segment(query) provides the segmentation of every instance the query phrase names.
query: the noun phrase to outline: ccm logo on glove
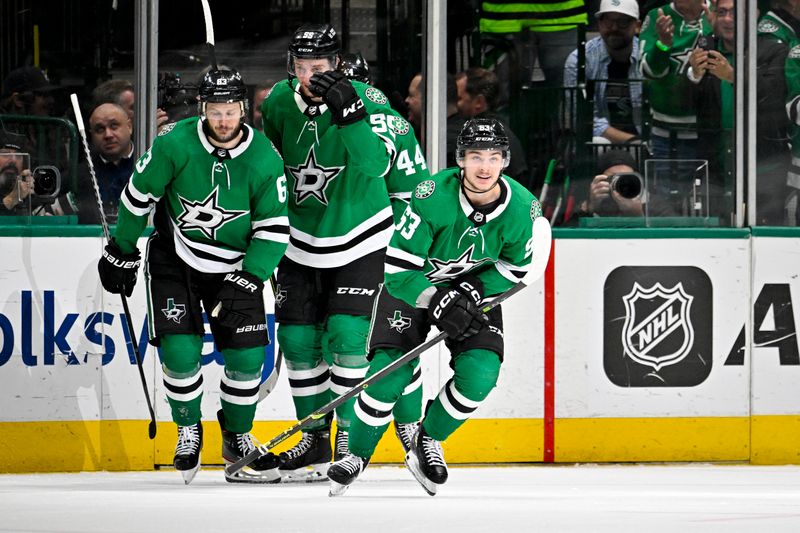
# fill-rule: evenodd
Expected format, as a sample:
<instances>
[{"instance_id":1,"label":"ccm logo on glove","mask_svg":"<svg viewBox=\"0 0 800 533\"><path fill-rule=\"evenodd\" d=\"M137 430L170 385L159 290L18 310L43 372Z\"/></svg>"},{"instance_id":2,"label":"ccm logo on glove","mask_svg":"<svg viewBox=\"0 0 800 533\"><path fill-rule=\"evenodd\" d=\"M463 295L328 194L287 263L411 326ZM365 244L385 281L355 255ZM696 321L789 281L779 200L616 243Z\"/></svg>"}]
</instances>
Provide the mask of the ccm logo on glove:
<instances>
[{"instance_id":1,"label":"ccm logo on glove","mask_svg":"<svg viewBox=\"0 0 800 533\"><path fill-rule=\"evenodd\" d=\"M434 318L438 320L442 318L441 317L443 310L448 307L453 299L458 297L461 295L455 290L450 290L440 299L433 312Z\"/></svg>"}]
</instances>

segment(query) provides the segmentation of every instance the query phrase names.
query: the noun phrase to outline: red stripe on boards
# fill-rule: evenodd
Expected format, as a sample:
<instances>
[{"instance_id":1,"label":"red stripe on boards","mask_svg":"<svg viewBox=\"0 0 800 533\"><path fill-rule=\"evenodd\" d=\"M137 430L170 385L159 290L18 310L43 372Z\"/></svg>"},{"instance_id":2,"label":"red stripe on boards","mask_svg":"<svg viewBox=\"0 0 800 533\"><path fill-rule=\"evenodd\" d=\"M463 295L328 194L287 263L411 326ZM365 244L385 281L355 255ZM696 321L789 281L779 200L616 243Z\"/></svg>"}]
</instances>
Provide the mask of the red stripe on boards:
<instances>
[{"instance_id":1,"label":"red stripe on boards","mask_svg":"<svg viewBox=\"0 0 800 533\"><path fill-rule=\"evenodd\" d=\"M555 412L554 405L555 373L554 369L555 357L555 253L556 242L554 238L551 247L549 260L545 271L544 286L544 411L544 445L543 462L550 463L555 461L554 444L554 426Z\"/></svg>"}]
</instances>

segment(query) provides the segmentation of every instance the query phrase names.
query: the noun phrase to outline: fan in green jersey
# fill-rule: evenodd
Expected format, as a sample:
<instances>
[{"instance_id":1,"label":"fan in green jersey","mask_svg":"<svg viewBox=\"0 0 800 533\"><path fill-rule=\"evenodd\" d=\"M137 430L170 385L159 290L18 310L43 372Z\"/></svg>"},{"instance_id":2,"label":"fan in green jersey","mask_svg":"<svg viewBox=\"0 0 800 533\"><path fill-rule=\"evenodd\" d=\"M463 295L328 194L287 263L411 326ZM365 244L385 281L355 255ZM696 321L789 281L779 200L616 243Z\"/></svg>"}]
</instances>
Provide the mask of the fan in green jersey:
<instances>
[{"instance_id":1,"label":"fan in green jersey","mask_svg":"<svg viewBox=\"0 0 800 533\"><path fill-rule=\"evenodd\" d=\"M539 201L526 189L502 173L510 161L508 138L501 124L493 119L470 119L458 136L456 157L459 167L443 170L417 186L387 249L384 284L379 294L372 319L369 341L370 366L367 374L371 376L424 341L433 325L446 333L454 374L428 408L406 456L407 467L431 496L449 476L440 444L466 421L496 385L503 356L503 324L500 306L485 314L478 309L484 301L502 293L522 280L531 266L533 251L533 220L542 215ZM366 467L391 418L392 409L415 371L417 359L364 390L357 398L354 419L350 427L348 455L328 468L332 496L342 494Z\"/></svg>"},{"instance_id":2,"label":"fan in green jersey","mask_svg":"<svg viewBox=\"0 0 800 533\"><path fill-rule=\"evenodd\" d=\"M352 80L336 70L340 43L332 26L325 24L301 26L290 41L287 56L288 79L275 85L261 106L265 136L272 140L284 159L289 188L290 239L285 258L281 261L277 275L279 304L276 309L277 335L284 354L297 418L302 419L360 381L367 371L366 340L373 300L383 277L384 254L394 226L385 179L395 159L396 130L378 116L393 113L384 94L374 87ZM286 479L323 479L332 456L329 419L320 419L306 429L299 443L280 455L280 469ZM336 409L338 440L344 439L352 417L352 400Z\"/></svg>"},{"instance_id":3,"label":"fan in green jersey","mask_svg":"<svg viewBox=\"0 0 800 533\"><path fill-rule=\"evenodd\" d=\"M164 387L179 432L174 463L188 485L197 472L203 440L201 405L203 390L201 360L204 332L203 308L207 313L211 331L225 361L220 390L221 409L218 414L223 436L222 455L226 462L234 462L255 448L250 432L256 407L268 335L262 291L264 281L272 273L286 249L288 239L287 194L283 162L268 140L242 123L248 106L246 88L239 73L231 70L209 70L199 88L199 116L165 126L150 149L136 162L132 177L122 194L117 228L98 265L102 284L110 293L131 292L137 277L139 254L136 244L153 209L155 230L148 242L145 261L150 343L160 347ZM252 468L225 479L234 482L279 482L277 457L271 454L256 462Z\"/></svg>"}]
</instances>

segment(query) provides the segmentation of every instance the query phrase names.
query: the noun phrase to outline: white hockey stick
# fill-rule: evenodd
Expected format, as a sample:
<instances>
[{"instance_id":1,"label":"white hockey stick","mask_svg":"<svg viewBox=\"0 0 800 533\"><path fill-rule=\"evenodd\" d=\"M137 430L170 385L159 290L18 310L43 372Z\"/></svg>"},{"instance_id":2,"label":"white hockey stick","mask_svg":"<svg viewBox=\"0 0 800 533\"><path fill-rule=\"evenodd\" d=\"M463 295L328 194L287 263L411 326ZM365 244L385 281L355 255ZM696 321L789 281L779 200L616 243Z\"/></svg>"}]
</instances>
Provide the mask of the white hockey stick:
<instances>
[{"instance_id":1,"label":"white hockey stick","mask_svg":"<svg viewBox=\"0 0 800 533\"><path fill-rule=\"evenodd\" d=\"M218 66L215 51L215 41L213 23L211 12L208 0L201 0L203 9L206 32L206 42L208 46L210 64L213 70L217 70Z\"/></svg>"},{"instance_id":2,"label":"white hockey stick","mask_svg":"<svg viewBox=\"0 0 800 533\"><path fill-rule=\"evenodd\" d=\"M84 149L99 211L103 231L106 241L110 242L110 234L104 210L98 183L89 148L84 123L76 93L72 93L70 97L80 135L82 139ZM156 418L148 390L143 368L143 360L140 353L125 293L120 294L131 342L150 416L150 421L148 432L150 439L154 439L157 431Z\"/></svg>"},{"instance_id":3,"label":"white hockey stick","mask_svg":"<svg viewBox=\"0 0 800 533\"><path fill-rule=\"evenodd\" d=\"M308 415L297 423L267 442L261 445L237 461L225 467L227 475L232 476L282 442L292 435L325 416L343 403L356 396L362 391L397 370L446 338L446 334L442 332L408 352L379 371L366 378L354 387L316 411ZM531 249L534 253L533 261L525 278L510 289L496 297L482 307L481 311L486 313L522 290L528 285L539 279L544 273L549 259L552 240L550 224L545 217L541 216L534 221L531 243Z\"/></svg>"}]
</instances>

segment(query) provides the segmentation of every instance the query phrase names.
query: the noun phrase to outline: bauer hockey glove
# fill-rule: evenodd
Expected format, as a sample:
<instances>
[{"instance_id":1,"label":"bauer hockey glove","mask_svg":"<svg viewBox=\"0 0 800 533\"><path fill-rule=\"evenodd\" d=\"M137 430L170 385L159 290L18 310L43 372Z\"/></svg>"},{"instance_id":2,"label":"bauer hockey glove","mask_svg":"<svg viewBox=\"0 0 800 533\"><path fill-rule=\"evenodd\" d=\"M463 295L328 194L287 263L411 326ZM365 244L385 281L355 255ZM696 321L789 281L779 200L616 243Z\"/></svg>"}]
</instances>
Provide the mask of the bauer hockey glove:
<instances>
[{"instance_id":1,"label":"bauer hockey glove","mask_svg":"<svg viewBox=\"0 0 800 533\"><path fill-rule=\"evenodd\" d=\"M217 296L217 302L212 311L211 316L218 319L221 325L230 328L237 328L248 322L253 323L260 323L264 321L263 302L263 281L254 275L245 271L240 270L226 274Z\"/></svg>"},{"instance_id":2,"label":"bauer hockey glove","mask_svg":"<svg viewBox=\"0 0 800 533\"><path fill-rule=\"evenodd\" d=\"M101 283L105 290L113 294L124 294L130 298L136 282L141 259L140 253L138 249L128 254L123 253L112 237L104 249L103 254L98 263L98 271Z\"/></svg>"},{"instance_id":3,"label":"bauer hockey glove","mask_svg":"<svg viewBox=\"0 0 800 533\"><path fill-rule=\"evenodd\" d=\"M430 321L450 337L458 341L463 340L479 332L481 328L489 322L488 317L472 302L470 297L455 289L449 288L439 288L432 298L429 305L428 314Z\"/></svg>"},{"instance_id":4,"label":"bauer hockey glove","mask_svg":"<svg viewBox=\"0 0 800 533\"><path fill-rule=\"evenodd\" d=\"M317 72L311 77L310 90L315 94L321 97L332 113L332 122L337 125L344 126L352 124L365 118L367 113L363 102L357 94L350 80L343 74L337 71Z\"/></svg>"}]
</instances>

